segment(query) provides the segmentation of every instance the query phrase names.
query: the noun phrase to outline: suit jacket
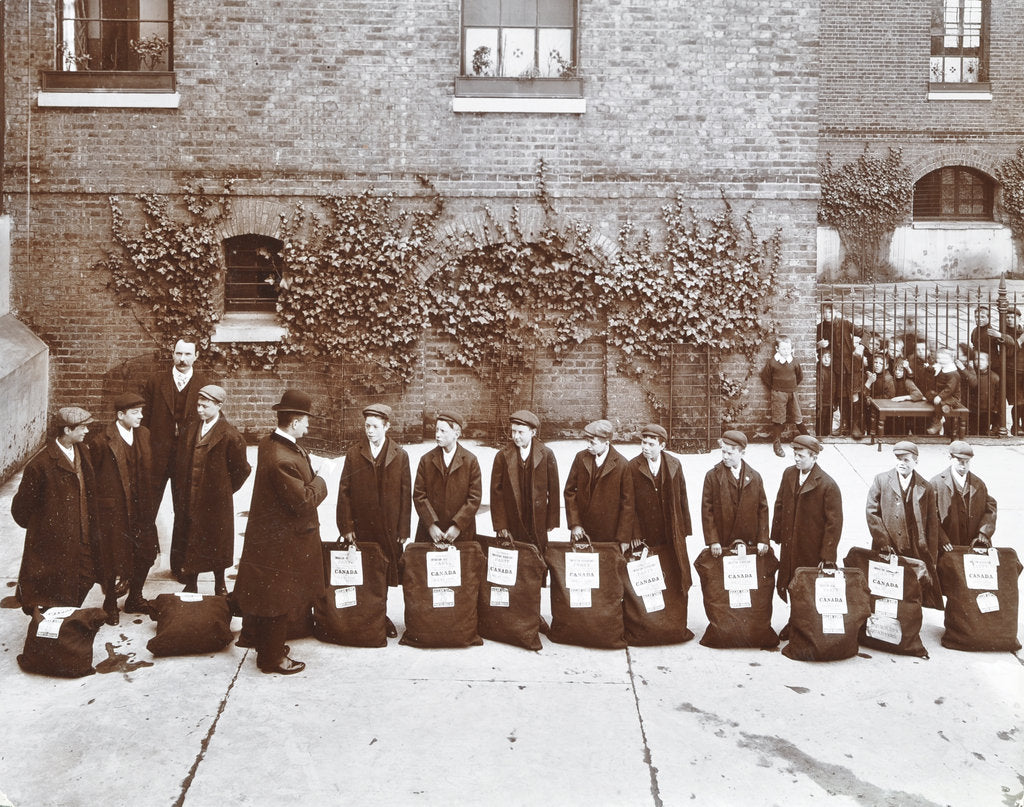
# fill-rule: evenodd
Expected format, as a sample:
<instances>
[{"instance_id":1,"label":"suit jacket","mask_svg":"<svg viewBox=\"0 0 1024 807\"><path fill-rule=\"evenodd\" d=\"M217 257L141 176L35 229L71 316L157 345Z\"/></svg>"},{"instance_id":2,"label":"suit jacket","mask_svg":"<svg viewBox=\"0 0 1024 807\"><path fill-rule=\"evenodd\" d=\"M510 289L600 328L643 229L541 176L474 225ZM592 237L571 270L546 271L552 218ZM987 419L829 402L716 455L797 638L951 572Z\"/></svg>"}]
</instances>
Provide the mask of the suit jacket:
<instances>
[{"instance_id":1,"label":"suit jacket","mask_svg":"<svg viewBox=\"0 0 1024 807\"><path fill-rule=\"evenodd\" d=\"M314 473L307 455L293 442L274 432L260 440L250 510L234 593L244 615L271 617L284 615L308 606L325 592L325 586L317 507L328 495L325 481Z\"/></svg>"},{"instance_id":2,"label":"suit jacket","mask_svg":"<svg viewBox=\"0 0 1024 807\"><path fill-rule=\"evenodd\" d=\"M398 585L398 562L401 556L404 542L410 537L411 515L411 472L408 453L388 436L382 449L382 476L379 487L368 440L364 437L348 449L342 470L339 486L336 515L337 527L342 535L354 532L358 541L372 541L380 546L389 563L388 576L390 585Z\"/></svg>"},{"instance_id":3,"label":"suit jacket","mask_svg":"<svg viewBox=\"0 0 1024 807\"><path fill-rule=\"evenodd\" d=\"M96 561L98 520L95 497L95 478L88 453L81 444L74 449L80 460L83 482L81 486L71 463L52 439L28 462L11 505L11 513L16 523L27 530L18 580L19 595L23 608L57 606L81 606L83 582L98 580ZM84 509L82 499L82 486L85 493Z\"/></svg>"},{"instance_id":4,"label":"suit jacket","mask_svg":"<svg viewBox=\"0 0 1024 807\"><path fill-rule=\"evenodd\" d=\"M747 544L768 543L769 537L768 507L762 480L759 474L742 461L740 471L740 491L737 502L733 502L730 489L734 484L731 470L722 462L715 465L705 476L702 498L702 522L705 542L708 546L717 543L727 547L738 540Z\"/></svg>"},{"instance_id":5,"label":"suit jacket","mask_svg":"<svg viewBox=\"0 0 1024 807\"><path fill-rule=\"evenodd\" d=\"M843 524L842 498L838 484L815 463L797 494L799 471L794 465L785 469L775 502L770 540L781 545L777 588L781 597L785 600L787 587L796 569L802 567L815 567L821 562L835 562Z\"/></svg>"},{"instance_id":6,"label":"suit jacket","mask_svg":"<svg viewBox=\"0 0 1024 807\"><path fill-rule=\"evenodd\" d=\"M662 451L661 460L666 478L665 492L668 497L669 507L667 513L669 520L665 527L671 538L672 549L680 570L682 591L686 591L693 583L686 543L686 539L692 531L685 481L679 459ZM645 538L645 522L650 514L662 506L646 457L641 454L629 461L634 490L635 538Z\"/></svg>"},{"instance_id":7,"label":"suit jacket","mask_svg":"<svg viewBox=\"0 0 1024 807\"><path fill-rule=\"evenodd\" d=\"M969 507L967 515L968 519L968 537L959 545L969 545L971 541L980 536L991 542L996 525L997 507L995 499L988 493L987 486L974 473L969 473L967 480ZM935 491L938 515L945 537L952 541L952 530L948 530L952 500L957 495L955 483L951 469L947 467L944 471L932 478L930 482Z\"/></svg>"},{"instance_id":8,"label":"suit jacket","mask_svg":"<svg viewBox=\"0 0 1024 807\"><path fill-rule=\"evenodd\" d=\"M175 472L175 449L187 426L199 420L197 410L198 392L204 386L215 381L211 378L195 369L187 387L183 426L179 429L174 420L174 396L176 391L171 368L168 367L148 377L143 387L145 425L149 429L151 436L153 474L163 483L166 474L171 475Z\"/></svg>"},{"instance_id":9,"label":"suit jacket","mask_svg":"<svg viewBox=\"0 0 1024 807\"><path fill-rule=\"evenodd\" d=\"M201 421L191 422L182 438L181 449L177 454L176 479L182 508L175 513L176 520L182 519L184 540L183 568L188 573L223 570L234 564L234 494L241 488L252 469L247 461L245 440L238 431L221 413L217 421L205 436L200 437Z\"/></svg>"},{"instance_id":10,"label":"suit jacket","mask_svg":"<svg viewBox=\"0 0 1024 807\"><path fill-rule=\"evenodd\" d=\"M413 503L419 518L415 541L430 542L429 526L436 523L443 532L453 524L459 528L458 542L475 539L475 520L482 498L482 476L477 457L458 443L451 464L446 475L440 446L435 447L421 457L416 474L413 492Z\"/></svg>"},{"instance_id":11,"label":"suit jacket","mask_svg":"<svg viewBox=\"0 0 1024 807\"><path fill-rule=\"evenodd\" d=\"M581 525L592 541L627 543L632 540L635 530L634 494L632 474L627 461L613 446L609 446L607 456L602 466L598 468L593 455L586 449L579 452L573 460L564 490L564 498L568 525L571 529Z\"/></svg>"},{"instance_id":12,"label":"suit jacket","mask_svg":"<svg viewBox=\"0 0 1024 807\"><path fill-rule=\"evenodd\" d=\"M542 554L547 547L547 531L560 525L560 490L557 465L553 452L539 440L534 439L531 448L530 460L532 464L532 524L527 527L522 498L522 488L519 476L520 457L518 447L512 444L501 449L494 458L490 484L491 518L494 532L505 529L511 531L514 541L530 541L531 531Z\"/></svg>"}]
</instances>

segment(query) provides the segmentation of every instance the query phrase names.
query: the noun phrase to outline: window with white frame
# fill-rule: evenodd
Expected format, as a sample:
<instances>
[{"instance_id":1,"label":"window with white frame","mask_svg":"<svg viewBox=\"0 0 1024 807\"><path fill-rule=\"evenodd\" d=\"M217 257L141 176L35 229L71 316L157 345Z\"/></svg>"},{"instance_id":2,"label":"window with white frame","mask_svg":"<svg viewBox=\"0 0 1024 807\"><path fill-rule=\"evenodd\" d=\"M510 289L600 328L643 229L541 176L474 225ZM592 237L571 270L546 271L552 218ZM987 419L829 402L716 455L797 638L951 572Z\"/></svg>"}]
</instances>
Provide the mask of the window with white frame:
<instances>
[{"instance_id":1,"label":"window with white frame","mask_svg":"<svg viewBox=\"0 0 1024 807\"><path fill-rule=\"evenodd\" d=\"M938 0L940 5L932 25L930 72L929 78L932 83L957 84L970 84L988 81L986 47L988 8L988 0Z\"/></svg>"},{"instance_id":2,"label":"window with white frame","mask_svg":"<svg viewBox=\"0 0 1024 807\"><path fill-rule=\"evenodd\" d=\"M995 182L981 171L965 166L945 166L925 175L914 186L913 215L914 221L993 221L993 206Z\"/></svg>"},{"instance_id":3,"label":"window with white frame","mask_svg":"<svg viewBox=\"0 0 1024 807\"><path fill-rule=\"evenodd\" d=\"M576 75L576 0L463 0L462 53L462 75L474 77L542 78L568 78Z\"/></svg>"}]
</instances>

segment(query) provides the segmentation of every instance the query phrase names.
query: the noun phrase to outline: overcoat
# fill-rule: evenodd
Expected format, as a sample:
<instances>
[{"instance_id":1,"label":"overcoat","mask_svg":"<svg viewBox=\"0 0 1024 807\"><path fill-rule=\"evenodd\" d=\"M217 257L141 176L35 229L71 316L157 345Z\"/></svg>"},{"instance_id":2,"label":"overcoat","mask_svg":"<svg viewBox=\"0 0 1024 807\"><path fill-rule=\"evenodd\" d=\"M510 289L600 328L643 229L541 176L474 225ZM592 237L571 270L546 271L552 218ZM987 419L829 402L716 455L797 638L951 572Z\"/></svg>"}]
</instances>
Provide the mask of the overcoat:
<instances>
[{"instance_id":1,"label":"overcoat","mask_svg":"<svg viewBox=\"0 0 1024 807\"><path fill-rule=\"evenodd\" d=\"M606 458L601 467L597 467L594 456L586 449L579 452L573 460L564 489L564 499L568 525L570 529L581 525L592 541L628 543L634 538L635 525L634 492L632 474L627 461L613 446L609 446Z\"/></svg>"},{"instance_id":2,"label":"overcoat","mask_svg":"<svg viewBox=\"0 0 1024 807\"><path fill-rule=\"evenodd\" d=\"M226 569L234 564L234 494L241 488L252 469L247 461L245 441L237 429L220 414L216 422L205 436L200 436L201 421L192 422L187 428L177 455L176 483L182 508L174 517L183 519L182 532L185 539L183 570L189 574Z\"/></svg>"},{"instance_id":3,"label":"overcoat","mask_svg":"<svg viewBox=\"0 0 1024 807\"><path fill-rule=\"evenodd\" d=\"M380 546L388 564L388 584L394 586L398 585L398 563L401 557L404 543L410 537L411 521L411 476L410 461L406 451L389 437L385 436L380 480L378 481L368 440L364 437L348 449L342 470L339 486L336 515L337 527L342 535L354 532L358 542L374 542Z\"/></svg>"},{"instance_id":4,"label":"overcoat","mask_svg":"<svg viewBox=\"0 0 1024 807\"><path fill-rule=\"evenodd\" d=\"M491 520L495 532L505 529L510 531L515 541L529 541L531 530L542 555L547 545L547 531L560 526L560 490L557 465L553 452L541 440L534 439L531 446L532 478L532 530L528 529L523 513L522 488L519 476L520 470L519 448L512 444L501 449L494 458L490 484Z\"/></svg>"},{"instance_id":5,"label":"overcoat","mask_svg":"<svg viewBox=\"0 0 1024 807\"><path fill-rule=\"evenodd\" d=\"M260 440L250 509L234 592L239 607L244 615L270 617L280 616L309 606L324 593L325 588L317 506L327 497L327 487L323 478L315 475L308 457L296 444L275 432Z\"/></svg>"},{"instance_id":6,"label":"overcoat","mask_svg":"<svg viewBox=\"0 0 1024 807\"><path fill-rule=\"evenodd\" d=\"M681 589L686 592L692 584L692 579L686 541L692 530L685 480L679 460L666 452L662 452L661 461L668 481L666 485L669 504L668 514L670 522L665 529L671 536L673 550L681 575ZM644 538L649 531L646 527L646 521L651 514L662 506L647 459L641 454L629 461L634 489L635 538Z\"/></svg>"},{"instance_id":7,"label":"overcoat","mask_svg":"<svg viewBox=\"0 0 1024 807\"><path fill-rule=\"evenodd\" d=\"M80 607L85 591L81 590L83 579L97 582L96 553L96 532L97 522L94 473L88 454L80 445L74 449L81 462L84 483L81 487L73 467L53 439L27 463L17 491L12 500L11 511L15 522L26 530L25 542L18 580L19 596L24 609L57 605ZM84 520L81 493L83 485L85 492ZM83 529L87 540L83 547Z\"/></svg>"},{"instance_id":8,"label":"overcoat","mask_svg":"<svg viewBox=\"0 0 1024 807\"><path fill-rule=\"evenodd\" d=\"M184 428L179 435L174 417L174 398L176 390L171 368L167 367L147 378L142 390L144 416L151 435L152 464L153 474L163 482L167 477L160 474L173 474L175 470L175 448L180 438L184 437ZM197 409L198 394L200 389L214 381L203 374L193 369L193 374L185 389L184 424L189 425L199 420Z\"/></svg>"},{"instance_id":9,"label":"overcoat","mask_svg":"<svg viewBox=\"0 0 1024 807\"><path fill-rule=\"evenodd\" d=\"M959 545L968 545L979 536L983 537L990 543L996 527L997 507L995 499L989 494L986 484L972 472L967 475L968 523L968 536L960 536L966 539ZM953 542L952 530L947 531L953 497L958 495L952 471L948 466L944 471L932 478L930 482L935 491L937 512L945 539Z\"/></svg>"},{"instance_id":10,"label":"overcoat","mask_svg":"<svg viewBox=\"0 0 1024 807\"><path fill-rule=\"evenodd\" d=\"M769 543L769 521L767 501L761 476L743 461L740 468L740 488L737 502L733 501L730 490L734 483L731 470L721 461L708 471L705 477L702 495L702 523L705 543L709 546L715 543L727 547L738 540L748 544Z\"/></svg>"},{"instance_id":11,"label":"overcoat","mask_svg":"<svg viewBox=\"0 0 1024 807\"><path fill-rule=\"evenodd\" d=\"M151 501L151 488L146 483L151 473L151 455L148 430L144 425L134 429L133 441L137 450L137 508L131 497L131 478L127 455L128 447L120 435L116 422L112 422L104 429L97 432L88 446L96 480L96 495L98 519L98 543L101 579L108 581L114 577L127 577L143 567L148 568L155 561L159 548L155 525L155 510Z\"/></svg>"},{"instance_id":12,"label":"overcoat","mask_svg":"<svg viewBox=\"0 0 1024 807\"><path fill-rule=\"evenodd\" d=\"M413 502L419 519L415 538L416 542L430 542L429 526L436 523L443 532L454 523L459 529L458 541L474 540L476 533L475 526L476 515L482 499L482 476L477 457L458 443L448 471L445 475L441 447L437 446L422 456L418 465L413 490Z\"/></svg>"},{"instance_id":13,"label":"overcoat","mask_svg":"<svg viewBox=\"0 0 1024 807\"><path fill-rule=\"evenodd\" d=\"M787 587L798 567L817 567L821 561L835 563L843 524L841 491L835 481L815 462L798 493L799 469L792 465L784 470L774 507L771 531L771 541L780 544L780 562L777 580L777 590L785 602Z\"/></svg>"}]
</instances>

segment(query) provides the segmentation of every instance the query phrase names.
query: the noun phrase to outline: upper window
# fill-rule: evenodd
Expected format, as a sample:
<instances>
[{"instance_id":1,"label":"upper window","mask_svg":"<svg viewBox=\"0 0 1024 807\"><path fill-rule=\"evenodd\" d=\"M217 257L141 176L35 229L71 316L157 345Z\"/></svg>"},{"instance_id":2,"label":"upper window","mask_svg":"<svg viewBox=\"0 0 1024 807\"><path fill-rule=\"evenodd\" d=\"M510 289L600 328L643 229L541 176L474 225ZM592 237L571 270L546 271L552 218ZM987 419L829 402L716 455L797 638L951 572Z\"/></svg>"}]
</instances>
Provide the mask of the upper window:
<instances>
[{"instance_id":1,"label":"upper window","mask_svg":"<svg viewBox=\"0 0 1024 807\"><path fill-rule=\"evenodd\" d=\"M576 75L575 0L463 0L463 38L462 75L482 77L547 78L569 78Z\"/></svg>"},{"instance_id":2,"label":"upper window","mask_svg":"<svg viewBox=\"0 0 1024 807\"><path fill-rule=\"evenodd\" d=\"M281 276L281 264L280 251L283 245L278 239L252 234L233 237L224 240L226 272L225 285L225 312L272 312L276 311L277 283Z\"/></svg>"},{"instance_id":3,"label":"upper window","mask_svg":"<svg viewBox=\"0 0 1024 807\"><path fill-rule=\"evenodd\" d=\"M987 70L986 43L988 8L988 0L940 0L942 10L937 13L932 25L930 69L930 81L934 83L963 84L988 81Z\"/></svg>"},{"instance_id":4,"label":"upper window","mask_svg":"<svg viewBox=\"0 0 1024 807\"><path fill-rule=\"evenodd\" d=\"M931 172L917 182L914 189L913 216L915 220L993 220L994 181L981 172L965 166L947 166Z\"/></svg>"}]
</instances>

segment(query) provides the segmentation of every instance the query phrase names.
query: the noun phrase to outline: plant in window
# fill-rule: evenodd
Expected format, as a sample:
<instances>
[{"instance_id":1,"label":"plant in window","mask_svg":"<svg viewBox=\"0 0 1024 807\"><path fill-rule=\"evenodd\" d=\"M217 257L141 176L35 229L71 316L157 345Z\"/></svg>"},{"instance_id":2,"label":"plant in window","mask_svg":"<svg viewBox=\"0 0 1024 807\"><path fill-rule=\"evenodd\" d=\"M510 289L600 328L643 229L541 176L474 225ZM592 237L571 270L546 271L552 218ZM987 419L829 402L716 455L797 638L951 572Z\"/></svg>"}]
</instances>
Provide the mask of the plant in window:
<instances>
[{"instance_id":1,"label":"plant in window","mask_svg":"<svg viewBox=\"0 0 1024 807\"><path fill-rule=\"evenodd\" d=\"M130 40L130 46L139 58L144 69L152 70L169 48L169 41L155 33L150 36L139 40Z\"/></svg>"},{"instance_id":2,"label":"plant in window","mask_svg":"<svg viewBox=\"0 0 1024 807\"><path fill-rule=\"evenodd\" d=\"M481 45L473 51L472 66L473 74L477 76L491 75L493 63L492 58L492 52L490 47Z\"/></svg>"},{"instance_id":3,"label":"plant in window","mask_svg":"<svg viewBox=\"0 0 1024 807\"><path fill-rule=\"evenodd\" d=\"M575 78L578 74L576 66L570 61L564 58L556 48L552 48L548 54L548 75L556 75L561 79Z\"/></svg>"},{"instance_id":4,"label":"plant in window","mask_svg":"<svg viewBox=\"0 0 1024 807\"><path fill-rule=\"evenodd\" d=\"M87 53L77 53L74 48L69 47L67 43L61 43L59 49L63 69L67 71L89 69L89 63L92 57Z\"/></svg>"}]
</instances>

